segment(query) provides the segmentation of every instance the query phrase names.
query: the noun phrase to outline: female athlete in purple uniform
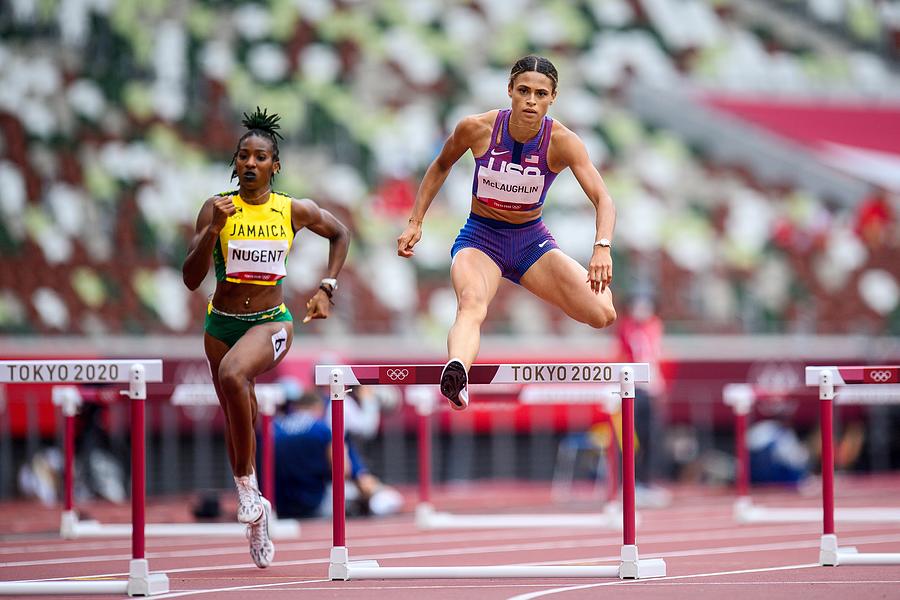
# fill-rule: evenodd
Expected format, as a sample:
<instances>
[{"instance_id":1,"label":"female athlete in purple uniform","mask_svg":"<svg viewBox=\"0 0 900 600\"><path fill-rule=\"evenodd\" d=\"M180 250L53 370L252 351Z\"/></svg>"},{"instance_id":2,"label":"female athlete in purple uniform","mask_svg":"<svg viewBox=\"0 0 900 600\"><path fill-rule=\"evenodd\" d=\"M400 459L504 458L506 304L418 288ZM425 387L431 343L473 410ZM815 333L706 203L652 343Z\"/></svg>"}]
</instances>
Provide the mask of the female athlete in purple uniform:
<instances>
[{"instance_id":1,"label":"female athlete in purple uniform","mask_svg":"<svg viewBox=\"0 0 900 600\"><path fill-rule=\"evenodd\" d=\"M610 246L615 220L615 207L579 136L546 115L557 94L558 72L547 58L527 55L512 66L508 87L512 108L469 116L461 120L422 179L407 227L398 239L398 255L409 258L421 236L421 228L425 213L456 161L469 149L476 158L471 213L452 247L451 279L458 299L457 316L448 336L448 361L441 376L441 389L453 409L462 410L468 406L467 373L479 350L481 324L502 277L518 283L539 297L562 309L571 318L599 329L608 326L617 318L609 285L613 274ZM596 210L596 234L593 253L587 270L561 251L540 217L546 193L558 173L569 167Z\"/></svg>"}]
</instances>

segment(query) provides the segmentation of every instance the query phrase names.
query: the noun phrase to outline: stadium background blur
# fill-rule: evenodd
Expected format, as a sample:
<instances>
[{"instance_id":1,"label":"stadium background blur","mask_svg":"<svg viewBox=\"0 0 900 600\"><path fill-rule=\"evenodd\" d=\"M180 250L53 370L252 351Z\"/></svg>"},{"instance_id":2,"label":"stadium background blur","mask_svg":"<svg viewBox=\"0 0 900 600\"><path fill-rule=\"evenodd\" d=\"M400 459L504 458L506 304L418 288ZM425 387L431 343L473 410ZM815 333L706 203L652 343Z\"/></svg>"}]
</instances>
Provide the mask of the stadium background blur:
<instances>
[{"instance_id":1,"label":"stadium background blur","mask_svg":"<svg viewBox=\"0 0 900 600\"><path fill-rule=\"evenodd\" d=\"M559 97L550 114L580 134L618 206L614 291L623 310L633 297L651 297L665 325L662 368L668 379L667 449L686 463L729 449L728 410L721 405L722 384L737 380L796 389L807 362L887 363L900 361L900 228L900 2L879 0L595 0L591 1L279 0L256 2L141 0L12 0L0 4L0 352L3 358L77 356L163 357L170 385L208 379L202 356L202 319L213 276L194 294L182 285L180 268L199 207L208 196L227 189L241 113L260 106L281 114L284 136L276 189L319 202L352 227L353 242L332 318L300 327L285 369L308 385L311 364L326 360L439 362L456 304L449 282L449 247L469 209L472 156L459 162L430 210L414 260L398 259L395 240L409 213L419 178L459 117L505 105L509 64L530 51L550 57L560 72ZM514 286L503 284L486 321L483 360L614 360L614 335L580 326ZM482 411L451 421L443 414L438 435L445 447L462 439L486 445L495 460L471 462L495 476L548 476L559 436L589 426L594 416L582 407L557 418L519 407L515 413ZM173 481L151 472L150 491L174 491L228 480L221 445L221 416L160 405L151 425L163 456L195 458ZM50 405L47 385L4 390L0 407L0 498L15 495L17 468L60 435L60 418ZM593 209L568 171L559 178L548 198L544 217L564 251L586 264L593 240ZM367 449L389 482L413 479L409 411L394 408ZM288 304L296 308L316 288L326 262L327 242L303 234L288 266ZM878 406L846 413L881 432L867 437L867 467L900 468L895 410ZM112 404L102 426L126 444L122 407ZM813 427L815 406L794 406L797 426ZM480 475L457 465L437 476L455 480ZM224 474L211 482L206 464Z\"/></svg>"}]
</instances>

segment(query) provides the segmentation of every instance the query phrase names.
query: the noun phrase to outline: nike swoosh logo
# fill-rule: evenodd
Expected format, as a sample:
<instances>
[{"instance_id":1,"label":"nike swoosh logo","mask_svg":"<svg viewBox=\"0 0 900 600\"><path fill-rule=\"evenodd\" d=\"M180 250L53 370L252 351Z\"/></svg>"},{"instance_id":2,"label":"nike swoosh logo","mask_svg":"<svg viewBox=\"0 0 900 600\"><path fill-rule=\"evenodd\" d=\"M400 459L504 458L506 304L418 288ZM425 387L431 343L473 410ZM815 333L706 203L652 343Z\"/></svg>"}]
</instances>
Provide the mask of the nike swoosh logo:
<instances>
[{"instance_id":1,"label":"nike swoosh logo","mask_svg":"<svg viewBox=\"0 0 900 600\"><path fill-rule=\"evenodd\" d=\"M491 150L491 155L494 156L495 156L508 153L510 152L509 150L505 150L499 151L495 150Z\"/></svg>"},{"instance_id":2,"label":"nike swoosh logo","mask_svg":"<svg viewBox=\"0 0 900 600\"><path fill-rule=\"evenodd\" d=\"M543 248L549 241L550 240L545 240L539 244L538 245L539 248Z\"/></svg>"}]
</instances>

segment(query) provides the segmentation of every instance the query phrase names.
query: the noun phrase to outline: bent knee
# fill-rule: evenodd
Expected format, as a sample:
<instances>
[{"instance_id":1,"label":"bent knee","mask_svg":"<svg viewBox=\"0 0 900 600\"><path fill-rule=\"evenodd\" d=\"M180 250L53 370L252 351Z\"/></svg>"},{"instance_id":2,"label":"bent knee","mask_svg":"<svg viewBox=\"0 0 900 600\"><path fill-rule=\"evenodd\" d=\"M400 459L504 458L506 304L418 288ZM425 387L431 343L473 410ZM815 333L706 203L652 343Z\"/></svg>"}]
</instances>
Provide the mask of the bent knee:
<instances>
[{"instance_id":1,"label":"bent knee","mask_svg":"<svg viewBox=\"0 0 900 600\"><path fill-rule=\"evenodd\" d=\"M249 383L247 376L224 360L218 369L218 381L221 388L225 395L230 397L241 392Z\"/></svg>"},{"instance_id":2,"label":"bent knee","mask_svg":"<svg viewBox=\"0 0 900 600\"><path fill-rule=\"evenodd\" d=\"M611 326L615 321L617 317L617 314L613 306L600 306L590 314L587 324L594 328L599 329L605 328Z\"/></svg>"},{"instance_id":3,"label":"bent knee","mask_svg":"<svg viewBox=\"0 0 900 600\"><path fill-rule=\"evenodd\" d=\"M485 320L487 313L487 300L480 294L463 291L459 296L458 301L457 312L476 319Z\"/></svg>"}]
</instances>

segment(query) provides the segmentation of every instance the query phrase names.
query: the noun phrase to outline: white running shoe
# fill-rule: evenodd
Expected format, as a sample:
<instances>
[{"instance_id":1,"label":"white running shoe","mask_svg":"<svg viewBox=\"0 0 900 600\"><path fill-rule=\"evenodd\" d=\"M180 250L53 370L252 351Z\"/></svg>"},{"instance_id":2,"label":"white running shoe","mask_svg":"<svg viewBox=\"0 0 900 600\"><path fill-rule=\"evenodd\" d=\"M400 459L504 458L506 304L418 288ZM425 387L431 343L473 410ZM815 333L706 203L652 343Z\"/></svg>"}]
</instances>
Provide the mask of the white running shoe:
<instances>
[{"instance_id":1,"label":"white running shoe","mask_svg":"<svg viewBox=\"0 0 900 600\"><path fill-rule=\"evenodd\" d=\"M275 548L269 533L269 525L272 513L271 504L267 499L261 496L261 503L264 509L260 517L256 522L248 524L246 534L250 544L249 548L251 557L256 566L260 568L266 568L270 566L274 559L275 553Z\"/></svg>"},{"instance_id":2,"label":"white running shoe","mask_svg":"<svg viewBox=\"0 0 900 600\"><path fill-rule=\"evenodd\" d=\"M444 367L441 375L440 384L440 388L443 395L447 398L452 409L457 410L464 410L468 407L467 373L464 365L461 360L455 358L448 361Z\"/></svg>"},{"instance_id":3,"label":"white running shoe","mask_svg":"<svg viewBox=\"0 0 900 600\"><path fill-rule=\"evenodd\" d=\"M260 493L252 475L246 476L234 477L239 497L239 504L237 514L237 520L241 523L249 524L257 521L263 513L263 506Z\"/></svg>"}]
</instances>

